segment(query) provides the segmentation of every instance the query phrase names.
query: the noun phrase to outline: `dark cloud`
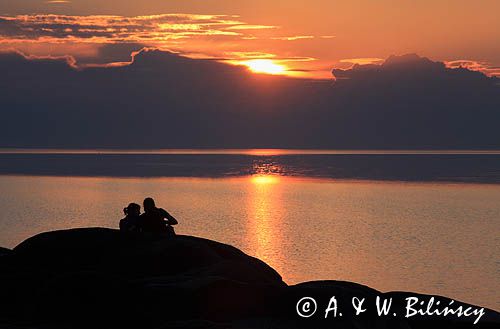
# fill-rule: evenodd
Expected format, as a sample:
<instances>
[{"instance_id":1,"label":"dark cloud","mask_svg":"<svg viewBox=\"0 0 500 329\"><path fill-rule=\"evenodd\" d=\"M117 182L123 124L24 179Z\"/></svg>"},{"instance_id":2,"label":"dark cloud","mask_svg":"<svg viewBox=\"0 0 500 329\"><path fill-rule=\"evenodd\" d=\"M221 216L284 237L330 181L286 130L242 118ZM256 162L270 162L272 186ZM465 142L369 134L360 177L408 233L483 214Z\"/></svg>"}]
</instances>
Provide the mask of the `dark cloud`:
<instances>
[{"instance_id":1,"label":"dark cloud","mask_svg":"<svg viewBox=\"0 0 500 329\"><path fill-rule=\"evenodd\" d=\"M96 67L78 70L67 64L68 59L29 59L17 53L0 53L0 86L2 93L0 104L3 126L0 130L0 147L137 148L262 147L333 148L499 148L500 132L497 127L500 117L500 92L498 80L464 68L450 69L443 64L413 55L390 57L381 65L355 65L349 70L333 70L338 81L315 81L252 74L243 68L211 61L190 59L166 52L149 50L138 53L131 64L118 67Z\"/></svg>"},{"instance_id":2,"label":"dark cloud","mask_svg":"<svg viewBox=\"0 0 500 329\"><path fill-rule=\"evenodd\" d=\"M83 67L90 64L102 64L117 63L130 62L132 59L131 54L139 51L145 47L145 45L137 43L120 43L116 44L108 44L100 45L97 50L97 54L90 56L78 55L74 55L77 64Z\"/></svg>"}]
</instances>

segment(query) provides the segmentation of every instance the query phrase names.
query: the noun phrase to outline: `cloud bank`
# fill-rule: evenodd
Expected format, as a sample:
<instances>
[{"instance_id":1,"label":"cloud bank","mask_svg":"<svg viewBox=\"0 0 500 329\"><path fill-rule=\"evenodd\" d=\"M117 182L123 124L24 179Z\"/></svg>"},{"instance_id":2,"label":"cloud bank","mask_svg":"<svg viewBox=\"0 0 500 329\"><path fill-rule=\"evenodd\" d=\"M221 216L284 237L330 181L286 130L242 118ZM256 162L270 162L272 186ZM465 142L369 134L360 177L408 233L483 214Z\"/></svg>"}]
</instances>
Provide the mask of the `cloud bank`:
<instances>
[{"instance_id":1,"label":"cloud bank","mask_svg":"<svg viewBox=\"0 0 500 329\"><path fill-rule=\"evenodd\" d=\"M355 65L349 70L333 70L337 82L307 80L251 74L246 69L208 60L193 59L158 50L144 50L135 54L130 64L75 69L67 58L28 58L18 53L0 53L0 86L2 93L0 108L3 126L0 130L0 147L83 148L243 148L251 147L304 148L409 149L447 148L479 149L500 147L500 131L496 128L500 118L500 86L498 80L464 68L451 69L444 64L414 55L392 56L381 65Z\"/></svg>"}]
</instances>

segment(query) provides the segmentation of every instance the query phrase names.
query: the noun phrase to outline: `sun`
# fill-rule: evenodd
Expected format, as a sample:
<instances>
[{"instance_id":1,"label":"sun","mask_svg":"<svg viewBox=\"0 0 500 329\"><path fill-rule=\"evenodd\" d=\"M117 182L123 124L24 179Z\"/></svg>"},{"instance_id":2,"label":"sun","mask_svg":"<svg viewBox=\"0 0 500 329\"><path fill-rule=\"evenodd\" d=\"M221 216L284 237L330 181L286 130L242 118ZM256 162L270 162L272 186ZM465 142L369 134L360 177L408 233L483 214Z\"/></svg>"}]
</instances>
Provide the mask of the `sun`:
<instances>
[{"instance_id":1,"label":"sun","mask_svg":"<svg viewBox=\"0 0 500 329\"><path fill-rule=\"evenodd\" d=\"M241 63L244 65L248 67L252 72L256 73L275 74L273 75L282 74L286 71L286 68L282 65L280 65L273 61L268 59L257 59L253 60L249 60Z\"/></svg>"}]
</instances>

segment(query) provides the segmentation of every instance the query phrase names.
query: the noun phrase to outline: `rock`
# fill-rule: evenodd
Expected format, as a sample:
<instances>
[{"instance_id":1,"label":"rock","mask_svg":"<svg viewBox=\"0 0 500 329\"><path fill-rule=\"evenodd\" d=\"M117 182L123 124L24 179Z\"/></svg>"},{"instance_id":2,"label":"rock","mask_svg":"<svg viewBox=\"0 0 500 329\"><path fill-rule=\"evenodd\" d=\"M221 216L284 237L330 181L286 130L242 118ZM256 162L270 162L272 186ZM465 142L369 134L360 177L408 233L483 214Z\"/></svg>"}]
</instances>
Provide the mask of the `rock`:
<instances>
[{"instance_id":1,"label":"rock","mask_svg":"<svg viewBox=\"0 0 500 329\"><path fill-rule=\"evenodd\" d=\"M2 272L0 288L11 298L17 302L5 306L11 316L52 323L70 323L79 318L78 326L89 326L98 319L101 324L111 327L135 326L140 327L155 327L167 321L202 318L206 320L227 321L235 317L259 313L259 300L264 304L269 296L277 294L286 285L276 271L263 262L247 255L234 247L209 240L187 236L178 236L174 238L155 236L124 234L116 230L100 228L90 228L43 233L28 239L13 249L11 259L3 265L10 270Z\"/></svg>"},{"instance_id":2,"label":"rock","mask_svg":"<svg viewBox=\"0 0 500 329\"><path fill-rule=\"evenodd\" d=\"M96 328L284 328L425 328L437 325L443 328L461 328L472 327L472 320L442 321L431 316L408 319L401 317L378 317L373 308L360 316L353 316L352 308L344 307L344 317L324 319L324 309L333 295L337 297L339 305L350 305L352 297L365 298L367 303L374 303L376 296L394 297L397 312L402 312L400 302L407 296L428 296L406 293L381 293L368 287L349 282L329 281L308 282L288 287L277 272L263 262L231 246L205 239L187 236L167 237L124 234L116 230L100 228L88 228L42 233L26 240L12 250L0 249L0 285L0 323L0 327L47 328ZM298 300L306 296L313 296L322 309L310 319L297 316L296 307ZM500 321L496 312L488 310L486 315L475 328L498 328Z\"/></svg>"},{"instance_id":3,"label":"rock","mask_svg":"<svg viewBox=\"0 0 500 329\"><path fill-rule=\"evenodd\" d=\"M12 252L11 250L6 248L0 247L0 257L6 255L10 254Z\"/></svg>"},{"instance_id":4,"label":"rock","mask_svg":"<svg viewBox=\"0 0 500 329\"><path fill-rule=\"evenodd\" d=\"M121 277L134 278L175 275L186 273L193 275L201 271L216 277L221 270L226 278L249 283L285 285L280 276L276 271L260 260L249 256L234 247L206 239L179 235L173 239L159 236L152 236L123 234L116 230L101 228L86 228L43 233L28 239L17 246L13 250L17 259L30 266L57 273L80 271L97 271L103 273L115 274Z\"/></svg>"}]
</instances>

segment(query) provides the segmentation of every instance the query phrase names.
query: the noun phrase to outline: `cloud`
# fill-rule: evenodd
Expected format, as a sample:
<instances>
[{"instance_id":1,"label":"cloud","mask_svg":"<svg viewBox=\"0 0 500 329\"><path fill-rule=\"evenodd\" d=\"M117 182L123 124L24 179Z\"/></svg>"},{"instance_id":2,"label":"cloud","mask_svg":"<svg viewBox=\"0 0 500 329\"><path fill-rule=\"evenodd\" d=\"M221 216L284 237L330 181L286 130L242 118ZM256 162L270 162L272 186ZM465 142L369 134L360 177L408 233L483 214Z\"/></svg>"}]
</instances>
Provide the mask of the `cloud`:
<instances>
[{"instance_id":1,"label":"cloud","mask_svg":"<svg viewBox=\"0 0 500 329\"><path fill-rule=\"evenodd\" d=\"M341 63L348 63L352 64L353 72L357 72L365 70L377 69L377 66L381 64L386 64L386 65L393 64L394 61L403 61L407 60L415 62L424 62L429 65L423 65L425 66L429 66L431 61L427 59L419 59L418 56L413 54L414 55L409 55L389 58L389 60L384 62L384 60L380 58L361 58L343 59L338 62ZM500 69L492 65L491 63L471 60L454 60L452 61L447 61L438 64L434 64L434 66L439 65L443 65L447 68L454 69L465 69L469 71L478 71L483 73L488 76L500 76ZM345 77L341 70L336 70L338 76L344 78Z\"/></svg>"},{"instance_id":2,"label":"cloud","mask_svg":"<svg viewBox=\"0 0 500 329\"><path fill-rule=\"evenodd\" d=\"M187 148L210 147L244 148L263 147L298 148L467 148L499 148L500 134L497 125L500 119L500 97L498 80L464 68L452 69L441 63L414 55L391 56L380 65L355 65L349 70L334 70L335 76L340 77L335 83L250 74L245 68L225 64L211 60L191 59L173 53L150 49L144 49L134 53L130 62L120 66L102 66L75 69L68 58L35 58L11 52L0 53L0 83L2 90L0 101L0 114L6 123L0 131L0 147L141 148Z\"/></svg>"},{"instance_id":3,"label":"cloud","mask_svg":"<svg viewBox=\"0 0 500 329\"><path fill-rule=\"evenodd\" d=\"M384 61L384 59L378 58L352 58L350 59L343 59L338 62L343 63L347 63L363 65L372 64L376 64Z\"/></svg>"},{"instance_id":4,"label":"cloud","mask_svg":"<svg viewBox=\"0 0 500 329\"><path fill-rule=\"evenodd\" d=\"M273 58L277 56L274 54L262 52L252 51L233 51L231 52L226 52L225 54L227 59L235 59L233 60L240 59L258 59Z\"/></svg>"},{"instance_id":5,"label":"cloud","mask_svg":"<svg viewBox=\"0 0 500 329\"><path fill-rule=\"evenodd\" d=\"M75 58L69 55L59 56L46 55L40 56L25 54L19 51L14 49L10 50L0 50L0 56L11 57L12 55L20 57L27 61L34 62L44 62L48 63L53 62L63 62L69 67L75 69L79 68L77 67Z\"/></svg>"},{"instance_id":6,"label":"cloud","mask_svg":"<svg viewBox=\"0 0 500 329\"><path fill-rule=\"evenodd\" d=\"M46 3L51 4L67 4L72 2L68 0L49 0L47 1L46 2Z\"/></svg>"},{"instance_id":7,"label":"cloud","mask_svg":"<svg viewBox=\"0 0 500 329\"><path fill-rule=\"evenodd\" d=\"M227 27L228 30L250 30L269 29L273 29L278 28L277 26L265 25L254 25L246 24L243 24L239 25L235 25Z\"/></svg>"},{"instance_id":8,"label":"cloud","mask_svg":"<svg viewBox=\"0 0 500 329\"><path fill-rule=\"evenodd\" d=\"M479 71L489 76L500 76L500 68L492 65L491 63L471 60L454 60L452 61L445 61L445 65L450 68L464 68L470 70Z\"/></svg>"},{"instance_id":9,"label":"cloud","mask_svg":"<svg viewBox=\"0 0 500 329\"><path fill-rule=\"evenodd\" d=\"M240 30L271 29L276 26L260 25L252 25L236 20L234 16L222 15L167 14L129 17L104 15L78 16L46 14L33 15L0 16L0 35L3 43L8 42L24 40L51 42L67 41L113 43L122 42L164 42L172 40L204 36L242 36Z\"/></svg>"},{"instance_id":10,"label":"cloud","mask_svg":"<svg viewBox=\"0 0 500 329\"><path fill-rule=\"evenodd\" d=\"M271 37L271 39L275 40L292 41L307 39L313 39L316 37L309 35L298 35L296 36L287 36L275 37Z\"/></svg>"},{"instance_id":11,"label":"cloud","mask_svg":"<svg viewBox=\"0 0 500 329\"><path fill-rule=\"evenodd\" d=\"M279 36L271 37L270 39L274 40L291 41L301 40L314 39L332 39L336 37L332 35L312 36L314 35L297 35L295 36Z\"/></svg>"}]
</instances>

